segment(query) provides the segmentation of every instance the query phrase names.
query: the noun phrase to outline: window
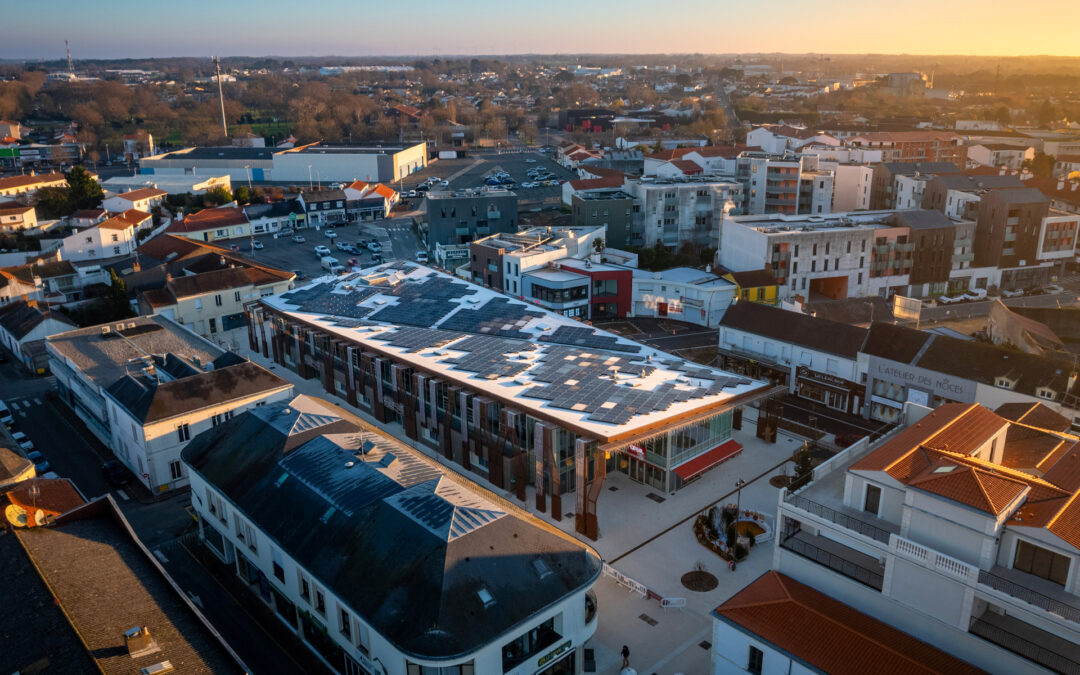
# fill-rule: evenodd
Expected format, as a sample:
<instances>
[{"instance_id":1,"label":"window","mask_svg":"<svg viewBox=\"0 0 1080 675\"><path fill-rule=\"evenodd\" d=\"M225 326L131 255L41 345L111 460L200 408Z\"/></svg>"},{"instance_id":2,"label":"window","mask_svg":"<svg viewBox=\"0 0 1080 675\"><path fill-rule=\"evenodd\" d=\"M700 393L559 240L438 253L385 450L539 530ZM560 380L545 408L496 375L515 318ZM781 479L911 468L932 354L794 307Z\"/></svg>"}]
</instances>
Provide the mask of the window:
<instances>
[{"instance_id":1,"label":"window","mask_svg":"<svg viewBox=\"0 0 1080 675\"><path fill-rule=\"evenodd\" d=\"M92 237L89 237L89 236L85 238L87 244L88 243L93 243L93 241Z\"/></svg>"},{"instance_id":2,"label":"window","mask_svg":"<svg viewBox=\"0 0 1080 675\"><path fill-rule=\"evenodd\" d=\"M1022 540L1017 545L1014 561L1013 568L1048 580L1063 586L1067 583L1070 561L1068 557Z\"/></svg>"},{"instance_id":3,"label":"window","mask_svg":"<svg viewBox=\"0 0 1080 675\"><path fill-rule=\"evenodd\" d=\"M223 303L222 302L222 298L220 294L216 295L215 296L215 305L220 307Z\"/></svg>"},{"instance_id":4,"label":"window","mask_svg":"<svg viewBox=\"0 0 1080 675\"><path fill-rule=\"evenodd\" d=\"M864 504L864 511L878 516L879 511L881 494L881 489L877 486L867 484Z\"/></svg>"},{"instance_id":5,"label":"window","mask_svg":"<svg viewBox=\"0 0 1080 675\"><path fill-rule=\"evenodd\" d=\"M317 612L325 616L326 610L325 601L325 597L322 591L316 588L315 591L315 608Z\"/></svg>"},{"instance_id":6,"label":"window","mask_svg":"<svg viewBox=\"0 0 1080 675\"><path fill-rule=\"evenodd\" d=\"M846 245L846 253L851 253L851 241L849 240Z\"/></svg>"},{"instance_id":7,"label":"window","mask_svg":"<svg viewBox=\"0 0 1080 675\"><path fill-rule=\"evenodd\" d=\"M241 301L241 295L240 291L235 291L234 294L234 299L237 303Z\"/></svg>"},{"instance_id":8,"label":"window","mask_svg":"<svg viewBox=\"0 0 1080 675\"><path fill-rule=\"evenodd\" d=\"M749 649L747 671L756 675L761 675L763 668L763 651L754 646L750 646Z\"/></svg>"},{"instance_id":9,"label":"window","mask_svg":"<svg viewBox=\"0 0 1080 675\"><path fill-rule=\"evenodd\" d=\"M195 309L200 311L203 307L202 298L196 298L195 301Z\"/></svg>"},{"instance_id":10,"label":"window","mask_svg":"<svg viewBox=\"0 0 1080 675\"><path fill-rule=\"evenodd\" d=\"M792 274L796 274L798 270L798 262L796 261L792 263Z\"/></svg>"},{"instance_id":11,"label":"window","mask_svg":"<svg viewBox=\"0 0 1080 675\"><path fill-rule=\"evenodd\" d=\"M285 571L284 571L282 554L278 549L271 547L273 572L275 578L284 583L285 579Z\"/></svg>"},{"instance_id":12,"label":"window","mask_svg":"<svg viewBox=\"0 0 1080 675\"><path fill-rule=\"evenodd\" d=\"M114 234L111 235L111 240L114 242L118 242L118 235L114 233Z\"/></svg>"},{"instance_id":13,"label":"window","mask_svg":"<svg viewBox=\"0 0 1080 675\"><path fill-rule=\"evenodd\" d=\"M177 429L178 440L182 442L187 442L190 438L190 430L189 425L185 423L178 426Z\"/></svg>"},{"instance_id":14,"label":"window","mask_svg":"<svg viewBox=\"0 0 1080 675\"><path fill-rule=\"evenodd\" d=\"M113 251L114 255L120 255L121 253L121 247L117 246L118 247L113 247Z\"/></svg>"},{"instance_id":15,"label":"window","mask_svg":"<svg viewBox=\"0 0 1080 675\"><path fill-rule=\"evenodd\" d=\"M308 581L301 572L297 569L298 579L298 584L300 597L306 602L310 603L311 594L310 585Z\"/></svg>"},{"instance_id":16,"label":"window","mask_svg":"<svg viewBox=\"0 0 1080 675\"><path fill-rule=\"evenodd\" d=\"M351 618L346 608L339 606L339 628L342 635L351 640Z\"/></svg>"},{"instance_id":17,"label":"window","mask_svg":"<svg viewBox=\"0 0 1080 675\"><path fill-rule=\"evenodd\" d=\"M812 255L817 255L817 250L818 246L815 242L812 246Z\"/></svg>"},{"instance_id":18,"label":"window","mask_svg":"<svg viewBox=\"0 0 1080 675\"><path fill-rule=\"evenodd\" d=\"M169 462L170 474L171 480L178 480L182 477L182 473L181 462L177 460Z\"/></svg>"}]
</instances>

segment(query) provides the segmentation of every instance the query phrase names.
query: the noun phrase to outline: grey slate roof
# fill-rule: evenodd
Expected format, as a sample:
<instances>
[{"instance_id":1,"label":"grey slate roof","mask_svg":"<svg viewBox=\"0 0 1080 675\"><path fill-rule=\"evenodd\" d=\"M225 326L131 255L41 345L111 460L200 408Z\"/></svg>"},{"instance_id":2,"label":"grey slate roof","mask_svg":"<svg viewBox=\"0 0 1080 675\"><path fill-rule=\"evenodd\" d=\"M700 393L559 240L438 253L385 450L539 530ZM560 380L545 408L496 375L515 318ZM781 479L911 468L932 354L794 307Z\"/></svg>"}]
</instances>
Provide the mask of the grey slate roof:
<instances>
[{"instance_id":1,"label":"grey slate roof","mask_svg":"<svg viewBox=\"0 0 1080 675\"><path fill-rule=\"evenodd\" d=\"M894 217L898 225L908 227L914 229L932 229L948 227L955 227L956 223L943 213L937 210L929 209L913 209L909 210L898 211Z\"/></svg>"},{"instance_id":2,"label":"grey slate roof","mask_svg":"<svg viewBox=\"0 0 1080 675\"><path fill-rule=\"evenodd\" d=\"M100 499L72 512L86 517L79 519L60 517L53 526L16 531L17 536L71 623L80 635L97 666L107 675L139 675L141 669L166 660L171 661L176 673L215 674L244 672L138 547L120 521L111 498ZM160 652L132 659L125 648L124 631L136 626L146 626L160 648ZM52 597L44 599L51 605Z\"/></svg>"},{"instance_id":3,"label":"grey slate roof","mask_svg":"<svg viewBox=\"0 0 1080 675\"><path fill-rule=\"evenodd\" d=\"M140 373L126 374L106 389L108 395L137 419L145 423L151 423L207 407L245 398L289 386L288 382L253 362L244 362L204 372L185 373L182 362L175 360L170 365L174 371L184 374L180 379L163 382Z\"/></svg>"},{"instance_id":4,"label":"grey slate roof","mask_svg":"<svg viewBox=\"0 0 1080 675\"><path fill-rule=\"evenodd\" d=\"M883 164L893 176L900 175L914 175L917 173L924 175L929 174L959 174L960 170L955 163L947 162L884 162Z\"/></svg>"},{"instance_id":5,"label":"grey slate roof","mask_svg":"<svg viewBox=\"0 0 1080 675\"><path fill-rule=\"evenodd\" d=\"M147 316L127 319L120 322L78 329L52 336L47 339L52 348L70 360L89 378L104 390L128 373L128 361L150 355L175 354L192 361L196 359L201 363L211 362L224 355L225 351L163 316ZM107 326L110 332L102 334L102 329ZM118 336L118 324L124 327Z\"/></svg>"},{"instance_id":6,"label":"grey slate roof","mask_svg":"<svg viewBox=\"0 0 1080 675\"><path fill-rule=\"evenodd\" d=\"M408 655L436 659L465 655L503 635L538 612L590 587L600 575L601 561L594 552L564 534L493 500L491 495L389 437L371 432L355 415L318 399L300 396L290 402L257 407L194 438L181 454L186 464L215 487L253 523L380 634ZM486 606L477 593L484 586L495 601ZM541 576L532 562L540 559L551 573Z\"/></svg>"},{"instance_id":7,"label":"grey slate roof","mask_svg":"<svg viewBox=\"0 0 1080 675\"><path fill-rule=\"evenodd\" d=\"M856 358L867 331L863 328L752 302L740 301L728 307L719 325L772 338L784 342L803 346L819 351L838 355L852 359Z\"/></svg>"},{"instance_id":8,"label":"grey slate roof","mask_svg":"<svg viewBox=\"0 0 1080 675\"><path fill-rule=\"evenodd\" d=\"M1024 187L1018 176L1011 174L1004 175L977 175L973 176L957 175L944 175L935 179L947 190L974 191L986 189L1016 188Z\"/></svg>"},{"instance_id":9,"label":"grey slate roof","mask_svg":"<svg viewBox=\"0 0 1080 675\"><path fill-rule=\"evenodd\" d=\"M1014 188L1002 189L993 191L993 195L1006 204L1017 203L1021 204L1034 203L1049 203L1051 200L1036 188L1024 187L1026 188Z\"/></svg>"},{"instance_id":10,"label":"grey slate roof","mask_svg":"<svg viewBox=\"0 0 1080 675\"><path fill-rule=\"evenodd\" d=\"M15 340L20 340L40 325L45 320L50 318L60 323L74 327L76 324L62 314L49 312L43 312L38 308L25 302L19 302L8 305L0 311L0 324Z\"/></svg>"}]
</instances>

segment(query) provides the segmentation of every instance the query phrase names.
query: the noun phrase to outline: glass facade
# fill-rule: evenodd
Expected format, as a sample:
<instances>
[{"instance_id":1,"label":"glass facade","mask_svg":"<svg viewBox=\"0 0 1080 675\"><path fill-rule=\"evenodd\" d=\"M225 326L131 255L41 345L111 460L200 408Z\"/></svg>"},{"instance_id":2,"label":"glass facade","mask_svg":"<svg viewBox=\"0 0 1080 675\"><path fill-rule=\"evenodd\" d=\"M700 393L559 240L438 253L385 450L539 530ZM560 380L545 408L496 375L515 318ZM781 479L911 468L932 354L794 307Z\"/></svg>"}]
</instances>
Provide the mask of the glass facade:
<instances>
[{"instance_id":1,"label":"glass facade","mask_svg":"<svg viewBox=\"0 0 1080 675\"><path fill-rule=\"evenodd\" d=\"M616 455L612 468L628 475L631 479L659 490L672 491L681 487L682 482L674 472L674 468L716 447L732 437L732 411L729 410L634 443L626 451Z\"/></svg>"}]
</instances>

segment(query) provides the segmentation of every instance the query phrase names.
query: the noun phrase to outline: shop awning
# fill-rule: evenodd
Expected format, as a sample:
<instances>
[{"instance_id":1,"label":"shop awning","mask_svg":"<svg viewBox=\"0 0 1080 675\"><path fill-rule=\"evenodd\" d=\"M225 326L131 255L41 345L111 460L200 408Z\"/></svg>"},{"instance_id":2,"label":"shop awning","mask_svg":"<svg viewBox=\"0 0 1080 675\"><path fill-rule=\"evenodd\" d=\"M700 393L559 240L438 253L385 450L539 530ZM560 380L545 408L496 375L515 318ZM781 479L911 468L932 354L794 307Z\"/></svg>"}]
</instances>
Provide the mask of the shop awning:
<instances>
[{"instance_id":1,"label":"shop awning","mask_svg":"<svg viewBox=\"0 0 1080 675\"><path fill-rule=\"evenodd\" d=\"M674 469L675 473L684 481L688 480L732 457L742 451L743 446L734 440L730 440L717 447L702 454L695 458L688 461Z\"/></svg>"}]
</instances>

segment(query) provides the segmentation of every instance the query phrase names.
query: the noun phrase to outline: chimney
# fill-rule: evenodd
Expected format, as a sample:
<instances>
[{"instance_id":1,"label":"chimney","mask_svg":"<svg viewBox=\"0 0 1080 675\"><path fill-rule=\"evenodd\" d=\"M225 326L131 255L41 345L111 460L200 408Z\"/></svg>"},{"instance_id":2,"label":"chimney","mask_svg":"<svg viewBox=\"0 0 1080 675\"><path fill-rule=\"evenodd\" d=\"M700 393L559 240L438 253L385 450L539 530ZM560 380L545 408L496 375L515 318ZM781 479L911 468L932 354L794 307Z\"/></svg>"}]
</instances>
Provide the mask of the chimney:
<instances>
[{"instance_id":1,"label":"chimney","mask_svg":"<svg viewBox=\"0 0 1080 675\"><path fill-rule=\"evenodd\" d=\"M226 265L226 259L224 255L223 255L221 256L220 257L220 265L223 267L227 266Z\"/></svg>"},{"instance_id":2,"label":"chimney","mask_svg":"<svg viewBox=\"0 0 1080 675\"><path fill-rule=\"evenodd\" d=\"M166 272L166 282L167 283L171 282L173 278L171 274L171 273Z\"/></svg>"},{"instance_id":3,"label":"chimney","mask_svg":"<svg viewBox=\"0 0 1080 675\"><path fill-rule=\"evenodd\" d=\"M138 658L152 654L161 651L156 642L150 635L148 628L144 626L140 627L138 626L125 631L124 635L130 658Z\"/></svg>"},{"instance_id":4,"label":"chimney","mask_svg":"<svg viewBox=\"0 0 1080 675\"><path fill-rule=\"evenodd\" d=\"M1061 191L1065 189L1065 182L1064 178L1062 178L1058 180L1057 186L1057 190Z\"/></svg>"}]
</instances>

